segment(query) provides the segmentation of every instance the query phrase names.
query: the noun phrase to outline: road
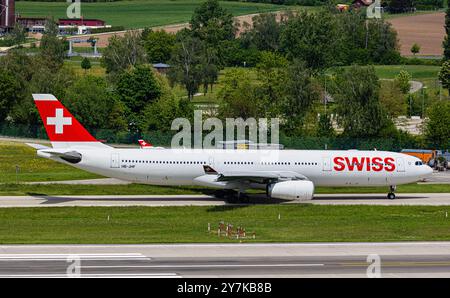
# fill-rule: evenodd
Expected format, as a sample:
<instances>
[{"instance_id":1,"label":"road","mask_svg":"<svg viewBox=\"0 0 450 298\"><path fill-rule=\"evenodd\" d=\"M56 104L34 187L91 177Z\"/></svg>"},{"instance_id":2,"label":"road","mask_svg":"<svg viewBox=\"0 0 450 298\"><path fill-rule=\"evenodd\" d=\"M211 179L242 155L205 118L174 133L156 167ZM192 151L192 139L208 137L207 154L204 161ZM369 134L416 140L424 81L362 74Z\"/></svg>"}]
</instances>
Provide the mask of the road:
<instances>
[{"instance_id":1,"label":"road","mask_svg":"<svg viewBox=\"0 0 450 298\"><path fill-rule=\"evenodd\" d=\"M6 196L0 197L0 208L39 207L73 207L78 206L91 207L95 206L110 207L143 206L155 207L166 206L214 206L227 205L229 203L221 199L206 195L176 195L164 196L160 195L148 196L143 196L138 196ZM382 205L386 206L395 205L445 206L450 206L450 194L446 193L436 193L434 194L398 194L396 200L386 200L386 194L319 194L311 201L301 202L304 203L322 205ZM298 204L298 202L292 202L273 199L268 199L264 196L259 195L255 195L250 198L249 204Z\"/></svg>"},{"instance_id":2,"label":"road","mask_svg":"<svg viewBox=\"0 0 450 298\"><path fill-rule=\"evenodd\" d=\"M251 277L255 278L274 277L367 277L368 266L380 264L381 277L450 277L450 242L406 242L404 243L348 243L240 244L199 244L165 245L104 245L0 246L0 277L80 277L161 277L168 278L191 277Z\"/></svg>"}]
</instances>

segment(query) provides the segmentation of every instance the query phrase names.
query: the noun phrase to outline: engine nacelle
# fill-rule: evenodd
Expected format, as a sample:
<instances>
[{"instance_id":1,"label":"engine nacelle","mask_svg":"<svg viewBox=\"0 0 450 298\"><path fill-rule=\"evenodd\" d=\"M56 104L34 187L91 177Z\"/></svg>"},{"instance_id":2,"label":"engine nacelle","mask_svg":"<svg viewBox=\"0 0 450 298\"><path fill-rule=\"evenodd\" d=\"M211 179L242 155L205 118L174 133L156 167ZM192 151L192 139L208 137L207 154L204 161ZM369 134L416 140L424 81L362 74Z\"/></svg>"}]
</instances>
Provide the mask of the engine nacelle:
<instances>
[{"instance_id":1,"label":"engine nacelle","mask_svg":"<svg viewBox=\"0 0 450 298\"><path fill-rule=\"evenodd\" d=\"M313 197L315 188L313 183L310 181L286 181L284 182L279 182L268 186L268 195L273 198L288 200L293 200L304 201L311 200Z\"/></svg>"}]
</instances>

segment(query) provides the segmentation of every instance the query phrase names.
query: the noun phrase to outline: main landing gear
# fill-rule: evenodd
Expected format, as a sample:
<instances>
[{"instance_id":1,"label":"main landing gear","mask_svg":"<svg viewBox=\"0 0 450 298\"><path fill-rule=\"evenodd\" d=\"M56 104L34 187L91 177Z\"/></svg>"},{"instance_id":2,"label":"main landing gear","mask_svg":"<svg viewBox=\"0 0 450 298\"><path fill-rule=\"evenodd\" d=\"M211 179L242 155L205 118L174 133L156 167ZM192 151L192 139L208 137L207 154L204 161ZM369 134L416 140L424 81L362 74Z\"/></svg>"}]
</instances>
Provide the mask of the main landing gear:
<instances>
[{"instance_id":1,"label":"main landing gear","mask_svg":"<svg viewBox=\"0 0 450 298\"><path fill-rule=\"evenodd\" d=\"M215 192L215 196L221 199L223 199L230 203L248 203L249 199L248 195L242 192L233 190L219 190Z\"/></svg>"},{"instance_id":2,"label":"main landing gear","mask_svg":"<svg viewBox=\"0 0 450 298\"><path fill-rule=\"evenodd\" d=\"M396 189L396 186L390 186L390 191L387 196L388 199L390 200L394 200L396 197L395 193L394 193Z\"/></svg>"}]
</instances>

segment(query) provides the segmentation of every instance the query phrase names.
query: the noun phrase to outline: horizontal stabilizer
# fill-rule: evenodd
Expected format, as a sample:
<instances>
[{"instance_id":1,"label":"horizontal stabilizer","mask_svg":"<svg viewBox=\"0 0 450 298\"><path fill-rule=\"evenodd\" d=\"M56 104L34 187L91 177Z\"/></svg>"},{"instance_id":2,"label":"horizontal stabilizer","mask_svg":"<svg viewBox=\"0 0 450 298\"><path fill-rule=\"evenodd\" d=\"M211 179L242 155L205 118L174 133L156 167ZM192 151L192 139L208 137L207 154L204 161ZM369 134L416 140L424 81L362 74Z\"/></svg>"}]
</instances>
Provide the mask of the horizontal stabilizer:
<instances>
[{"instance_id":1,"label":"horizontal stabilizer","mask_svg":"<svg viewBox=\"0 0 450 298\"><path fill-rule=\"evenodd\" d=\"M39 149L38 154L42 154L60 158L65 161L74 164L80 163L82 159L82 154L79 154L81 153L75 151L71 151L57 150L49 148L49 149L40 150Z\"/></svg>"},{"instance_id":2,"label":"horizontal stabilizer","mask_svg":"<svg viewBox=\"0 0 450 298\"><path fill-rule=\"evenodd\" d=\"M39 144L27 143L25 144L37 150L51 149L52 148Z\"/></svg>"}]
</instances>

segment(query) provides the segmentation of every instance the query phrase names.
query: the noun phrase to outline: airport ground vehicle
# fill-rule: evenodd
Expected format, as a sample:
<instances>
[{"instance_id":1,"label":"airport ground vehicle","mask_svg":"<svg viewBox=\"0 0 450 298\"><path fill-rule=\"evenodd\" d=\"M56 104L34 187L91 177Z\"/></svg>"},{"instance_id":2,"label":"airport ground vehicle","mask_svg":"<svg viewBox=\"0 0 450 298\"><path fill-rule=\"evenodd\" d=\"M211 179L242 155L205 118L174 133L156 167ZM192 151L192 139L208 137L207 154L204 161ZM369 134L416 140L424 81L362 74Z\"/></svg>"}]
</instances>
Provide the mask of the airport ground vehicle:
<instances>
[{"instance_id":1,"label":"airport ground vehicle","mask_svg":"<svg viewBox=\"0 0 450 298\"><path fill-rule=\"evenodd\" d=\"M435 150L412 149L411 149L403 149L401 152L401 153L416 157L420 159L423 163L428 164L433 160L435 159L437 155L437 151Z\"/></svg>"}]
</instances>

